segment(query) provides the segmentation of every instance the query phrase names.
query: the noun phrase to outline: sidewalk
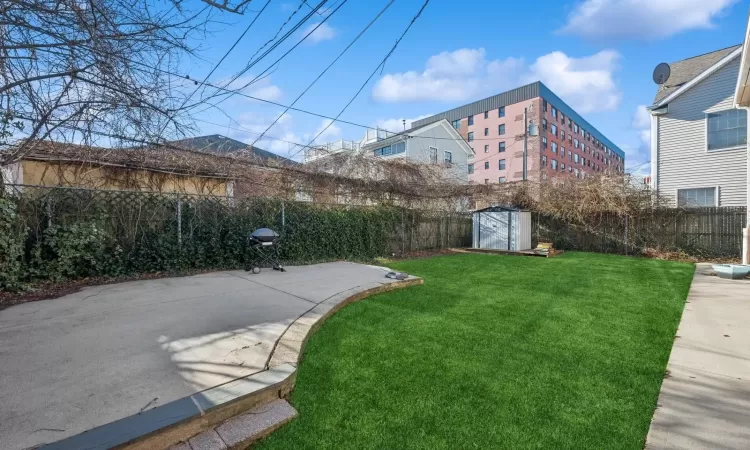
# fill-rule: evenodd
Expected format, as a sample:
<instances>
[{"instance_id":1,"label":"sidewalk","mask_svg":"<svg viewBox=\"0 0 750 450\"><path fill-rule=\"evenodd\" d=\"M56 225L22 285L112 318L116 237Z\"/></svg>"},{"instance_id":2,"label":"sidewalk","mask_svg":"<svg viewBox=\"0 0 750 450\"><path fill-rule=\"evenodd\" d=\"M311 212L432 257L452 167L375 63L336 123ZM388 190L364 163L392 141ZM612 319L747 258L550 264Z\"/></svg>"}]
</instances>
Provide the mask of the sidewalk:
<instances>
[{"instance_id":1,"label":"sidewalk","mask_svg":"<svg viewBox=\"0 0 750 450\"><path fill-rule=\"evenodd\" d=\"M649 450L680 449L750 449L750 281L734 281L706 275L712 272L710 264L698 264L671 354L645 448Z\"/></svg>"}]
</instances>

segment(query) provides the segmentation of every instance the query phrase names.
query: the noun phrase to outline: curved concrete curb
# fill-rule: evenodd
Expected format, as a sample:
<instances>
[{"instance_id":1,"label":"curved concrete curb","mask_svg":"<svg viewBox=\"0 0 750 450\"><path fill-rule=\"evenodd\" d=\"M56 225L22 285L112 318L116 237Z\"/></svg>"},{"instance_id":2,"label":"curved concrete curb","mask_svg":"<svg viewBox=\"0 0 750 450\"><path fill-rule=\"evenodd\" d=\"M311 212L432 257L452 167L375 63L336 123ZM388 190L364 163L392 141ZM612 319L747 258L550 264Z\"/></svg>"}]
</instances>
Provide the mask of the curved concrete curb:
<instances>
[{"instance_id":1,"label":"curved concrete curb","mask_svg":"<svg viewBox=\"0 0 750 450\"><path fill-rule=\"evenodd\" d=\"M317 304L293 322L278 340L270 356L265 370L122 419L41 447L45 449L66 450L94 450L117 449L140 450L164 450L171 447L195 449L195 444L190 444L205 433L211 434L213 438L222 434L221 425L233 418L261 406L270 404L287 397L294 387L297 366L307 340L324 321L344 306L376 294L424 283L422 278L410 277L404 281L376 282L354 288L337 294ZM217 445L199 448L214 449L239 448L270 433L284 423L278 423L263 432L249 428L246 440L233 436L236 442L228 447L220 438Z\"/></svg>"}]
</instances>

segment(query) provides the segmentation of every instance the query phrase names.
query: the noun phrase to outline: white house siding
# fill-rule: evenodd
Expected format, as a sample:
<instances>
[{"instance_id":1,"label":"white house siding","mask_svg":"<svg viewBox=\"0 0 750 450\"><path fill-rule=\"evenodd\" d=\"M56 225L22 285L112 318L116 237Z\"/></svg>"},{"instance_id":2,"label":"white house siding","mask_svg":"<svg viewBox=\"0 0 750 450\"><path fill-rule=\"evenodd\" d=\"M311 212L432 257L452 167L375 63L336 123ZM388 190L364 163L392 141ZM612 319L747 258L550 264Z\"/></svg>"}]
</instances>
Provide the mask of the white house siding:
<instances>
[{"instance_id":1,"label":"white house siding","mask_svg":"<svg viewBox=\"0 0 750 450\"><path fill-rule=\"evenodd\" d=\"M707 152L706 139L706 113L719 111L733 108L733 97L739 71L739 57L733 61L670 102L668 106L668 113L658 117L658 160L657 171L658 189L661 195L674 199L677 189L712 187L719 187L719 206L744 206L746 202L747 162L746 149Z\"/></svg>"},{"instance_id":2,"label":"white house siding","mask_svg":"<svg viewBox=\"0 0 750 450\"><path fill-rule=\"evenodd\" d=\"M452 153L452 160L453 164L452 169L449 174L451 178L464 183L468 183L468 165L469 161L467 152L458 139L442 126L438 124L434 126L428 126L413 133L409 133L413 136L419 136L407 139L406 154L407 158L418 161L425 162L430 162L430 147L438 148L438 162L444 161L444 152L448 151Z\"/></svg>"}]
</instances>

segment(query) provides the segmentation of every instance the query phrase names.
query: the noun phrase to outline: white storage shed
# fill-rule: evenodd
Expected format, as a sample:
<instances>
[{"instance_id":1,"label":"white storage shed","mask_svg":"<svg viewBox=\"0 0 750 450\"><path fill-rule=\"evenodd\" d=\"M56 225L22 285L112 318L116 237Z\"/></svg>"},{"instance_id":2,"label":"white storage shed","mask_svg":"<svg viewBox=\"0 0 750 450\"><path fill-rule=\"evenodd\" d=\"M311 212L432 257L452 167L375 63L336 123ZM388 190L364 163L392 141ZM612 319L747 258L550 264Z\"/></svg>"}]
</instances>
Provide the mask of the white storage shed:
<instances>
[{"instance_id":1,"label":"white storage shed","mask_svg":"<svg viewBox=\"0 0 750 450\"><path fill-rule=\"evenodd\" d=\"M523 251L532 249L531 236L531 212L511 207L494 206L473 212L473 248L490 249L512 251Z\"/></svg>"}]
</instances>

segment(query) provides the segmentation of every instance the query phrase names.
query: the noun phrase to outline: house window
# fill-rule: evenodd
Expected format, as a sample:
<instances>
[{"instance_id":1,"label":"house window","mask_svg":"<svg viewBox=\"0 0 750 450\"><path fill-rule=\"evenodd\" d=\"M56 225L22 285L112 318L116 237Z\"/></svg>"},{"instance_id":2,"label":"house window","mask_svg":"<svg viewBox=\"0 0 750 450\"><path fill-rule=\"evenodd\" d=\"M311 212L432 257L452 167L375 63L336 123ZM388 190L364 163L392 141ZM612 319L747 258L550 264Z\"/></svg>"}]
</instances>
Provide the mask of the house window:
<instances>
[{"instance_id":1,"label":"house window","mask_svg":"<svg viewBox=\"0 0 750 450\"><path fill-rule=\"evenodd\" d=\"M501 117L505 117L505 107L503 106L498 109L498 117L503 118Z\"/></svg>"},{"instance_id":2,"label":"house window","mask_svg":"<svg viewBox=\"0 0 750 450\"><path fill-rule=\"evenodd\" d=\"M719 150L743 146L747 145L747 112L743 109L733 109L714 113L707 114L707 146L708 150Z\"/></svg>"},{"instance_id":3,"label":"house window","mask_svg":"<svg viewBox=\"0 0 750 450\"><path fill-rule=\"evenodd\" d=\"M435 164L437 163L437 159L438 149L435 147L429 147L430 153L430 162Z\"/></svg>"},{"instance_id":4,"label":"house window","mask_svg":"<svg viewBox=\"0 0 750 450\"><path fill-rule=\"evenodd\" d=\"M678 201L678 206L689 207L710 207L717 206L716 197L716 187L711 187L709 188L683 189L678 189L677 193Z\"/></svg>"},{"instance_id":5,"label":"house window","mask_svg":"<svg viewBox=\"0 0 750 450\"><path fill-rule=\"evenodd\" d=\"M556 125L554 124L552 124L551 127L552 134L556 136L557 134L558 129Z\"/></svg>"},{"instance_id":6,"label":"house window","mask_svg":"<svg viewBox=\"0 0 750 450\"><path fill-rule=\"evenodd\" d=\"M487 119L488 119L488 111L485 111L484 114L484 118Z\"/></svg>"},{"instance_id":7,"label":"house window","mask_svg":"<svg viewBox=\"0 0 750 450\"><path fill-rule=\"evenodd\" d=\"M551 144L551 151L556 154L557 152L557 143L553 142Z\"/></svg>"},{"instance_id":8,"label":"house window","mask_svg":"<svg viewBox=\"0 0 750 450\"><path fill-rule=\"evenodd\" d=\"M447 166L451 166L452 164L452 152L446 151L444 151L444 161Z\"/></svg>"},{"instance_id":9,"label":"house window","mask_svg":"<svg viewBox=\"0 0 750 450\"><path fill-rule=\"evenodd\" d=\"M392 154L392 150L391 146L386 146L375 150L374 153L375 156L387 156Z\"/></svg>"},{"instance_id":10,"label":"house window","mask_svg":"<svg viewBox=\"0 0 750 450\"><path fill-rule=\"evenodd\" d=\"M551 114L553 118L557 119L557 111L555 107L552 107L551 110Z\"/></svg>"},{"instance_id":11,"label":"house window","mask_svg":"<svg viewBox=\"0 0 750 450\"><path fill-rule=\"evenodd\" d=\"M551 160L550 161L550 166L553 170L557 170L557 161L553 159Z\"/></svg>"},{"instance_id":12,"label":"house window","mask_svg":"<svg viewBox=\"0 0 750 450\"><path fill-rule=\"evenodd\" d=\"M542 148L545 149L547 148L548 144L547 138L546 137L542 137Z\"/></svg>"},{"instance_id":13,"label":"house window","mask_svg":"<svg viewBox=\"0 0 750 450\"><path fill-rule=\"evenodd\" d=\"M488 136L489 132L489 130L490 129L486 128L484 130L484 136Z\"/></svg>"},{"instance_id":14,"label":"house window","mask_svg":"<svg viewBox=\"0 0 750 450\"><path fill-rule=\"evenodd\" d=\"M506 178L504 177L499 177L498 181L500 182L498 183L504 183L506 182Z\"/></svg>"},{"instance_id":15,"label":"house window","mask_svg":"<svg viewBox=\"0 0 750 450\"><path fill-rule=\"evenodd\" d=\"M505 170L506 166L505 162L506 163L505 159L501 159L499 162L499 170Z\"/></svg>"},{"instance_id":16,"label":"house window","mask_svg":"<svg viewBox=\"0 0 750 450\"><path fill-rule=\"evenodd\" d=\"M460 120L453 120L451 123L454 128L458 130L459 128L460 130Z\"/></svg>"},{"instance_id":17,"label":"house window","mask_svg":"<svg viewBox=\"0 0 750 450\"><path fill-rule=\"evenodd\" d=\"M473 174L474 172L474 165L472 164L468 164L468 174Z\"/></svg>"},{"instance_id":18,"label":"house window","mask_svg":"<svg viewBox=\"0 0 750 450\"><path fill-rule=\"evenodd\" d=\"M489 169L489 161L485 161L484 166L485 169Z\"/></svg>"},{"instance_id":19,"label":"house window","mask_svg":"<svg viewBox=\"0 0 750 450\"><path fill-rule=\"evenodd\" d=\"M468 135L468 141L471 142L474 140L474 134L473 132L469 132Z\"/></svg>"},{"instance_id":20,"label":"house window","mask_svg":"<svg viewBox=\"0 0 750 450\"><path fill-rule=\"evenodd\" d=\"M505 146L505 141L501 141L499 144L499 152L505 152L506 147Z\"/></svg>"},{"instance_id":21,"label":"house window","mask_svg":"<svg viewBox=\"0 0 750 450\"><path fill-rule=\"evenodd\" d=\"M504 135L505 133L505 124L500 124L498 128L498 130L500 135Z\"/></svg>"},{"instance_id":22,"label":"house window","mask_svg":"<svg viewBox=\"0 0 750 450\"><path fill-rule=\"evenodd\" d=\"M488 153L489 145L484 145L484 152L487 153Z\"/></svg>"},{"instance_id":23,"label":"house window","mask_svg":"<svg viewBox=\"0 0 750 450\"><path fill-rule=\"evenodd\" d=\"M468 125L471 126L474 124L474 120L473 115L469 115L467 119L468 121Z\"/></svg>"}]
</instances>

